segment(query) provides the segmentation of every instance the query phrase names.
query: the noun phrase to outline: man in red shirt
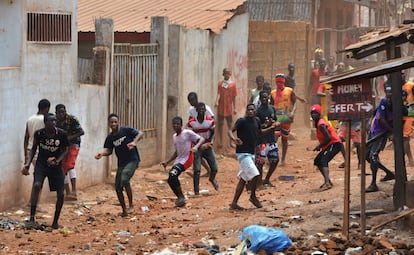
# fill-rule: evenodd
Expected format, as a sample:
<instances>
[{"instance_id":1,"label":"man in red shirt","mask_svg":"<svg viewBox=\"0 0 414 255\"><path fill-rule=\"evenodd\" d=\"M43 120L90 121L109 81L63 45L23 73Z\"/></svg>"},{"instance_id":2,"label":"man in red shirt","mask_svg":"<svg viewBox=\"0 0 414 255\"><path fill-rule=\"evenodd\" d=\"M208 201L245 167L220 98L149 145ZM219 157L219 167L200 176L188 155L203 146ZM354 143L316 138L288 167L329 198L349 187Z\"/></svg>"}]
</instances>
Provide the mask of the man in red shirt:
<instances>
[{"instance_id":1,"label":"man in red shirt","mask_svg":"<svg viewBox=\"0 0 414 255\"><path fill-rule=\"evenodd\" d=\"M319 66L311 71L310 81L309 84L309 88L311 96L311 103L314 104L320 104L320 99L318 95L317 94L318 88L320 84L320 77L326 75L326 60L325 58L321 58L319 62L318 61Z\"/></svg>"},{"instance_id":2,"label":"man in red shirt","mask_svg":"<svg viewBox=\"0 0 414 255\"><path fill-rule=\"evenodd\" d=\"M333 158L337 154L341 151L342 143L339 137L331 125L329 125L327 121L321 118L321 114L322 110L320 105L316 104L311 107L310 112L312 118L314 122L316 129L316 133L319 144L312 150L316 151L320 151L314 160L314 165L316 165L324 178L324 183L319 187L322 191L326 190L331 189L333 185L329 177L329 169L328 164Z\"/></svg>"},{"instance_id":3,"label":"man in red shirt","mask_svg":"<svg viewBox=\"0 0 414 255\"><path fill-rule=\"evenodd\" d=\"M224 118L226 121L228 130L231 130L233 119L232 121L233 114L236 114L235 99L237 95L237 87L235 82L230 80L231 74L232 74L229 68L223 68L223 80L219 81L218 86L218 91L215 103L215 105L217 108L217 118L218 140L218 147L221 148L222 146L221 142L223 137L223 130Z\"/></svg>"}]
</instances>

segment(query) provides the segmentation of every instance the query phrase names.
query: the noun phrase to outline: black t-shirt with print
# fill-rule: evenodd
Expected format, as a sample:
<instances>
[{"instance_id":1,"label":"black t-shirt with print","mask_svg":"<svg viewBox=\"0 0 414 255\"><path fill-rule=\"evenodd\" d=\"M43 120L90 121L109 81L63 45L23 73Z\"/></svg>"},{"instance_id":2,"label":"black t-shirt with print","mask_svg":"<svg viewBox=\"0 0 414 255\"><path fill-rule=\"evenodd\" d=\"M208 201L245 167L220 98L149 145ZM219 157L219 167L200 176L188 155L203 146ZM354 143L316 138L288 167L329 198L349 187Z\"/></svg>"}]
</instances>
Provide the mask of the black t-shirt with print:
<instances>
[{"instance_id":1,"label":"black t-shirt with print","mask_svg":"<svg viewBox=\"0 0 414 255\"><path fill-rule=\"evenodd\" d=\"M57 159L63 153L65 149L69 144L65 131L56 127L54 135L48 136L46 133L46 128L41 129L36 131L33 137L39 142L38 149L39 151L36 165L37 164L41 164L43 167L50 168L61 168L61 163L56 166L48 166L47 162L49 158L53 157Z\"/></svg>"},{"instance_id":2,"label":"black t-shirt with print","mask_svg":"<svg viewBox=\"0 0 414 255\"><path fill-rule=\"evenodd\" d=\"M110 149L111 153L114 148L116 155L118 158L118 167L122 167L126 165L130 162L135 162L140 163L140 157L138 151L136 147L130 150L127 146L128 143L132 142L139 133L139 131L133 128L129 127L121 126L118 133L114 134L110 133L107 137L104 144L104 148Z\"/></svg>"}]
</instances>

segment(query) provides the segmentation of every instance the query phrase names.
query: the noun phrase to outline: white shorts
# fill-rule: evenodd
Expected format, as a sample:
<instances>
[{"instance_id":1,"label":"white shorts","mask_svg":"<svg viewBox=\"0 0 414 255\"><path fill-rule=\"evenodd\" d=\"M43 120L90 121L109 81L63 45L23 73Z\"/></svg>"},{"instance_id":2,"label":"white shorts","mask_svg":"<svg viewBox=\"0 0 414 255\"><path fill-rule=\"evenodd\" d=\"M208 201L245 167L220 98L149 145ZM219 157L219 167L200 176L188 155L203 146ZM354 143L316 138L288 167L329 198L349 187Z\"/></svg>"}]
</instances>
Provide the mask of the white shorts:
<instances>
[{"instance_id":1,"label":"white shorts","mask_svg":"<svg viewBox=\"0 0 414 255\"><path fill-rule=\"evenodd\" d=\"M244 153L236 153L236 155L240 165L240 169L238 175L238 177L242 179L247 182L248 181L252 180L252 179L260 174L255 164L255 158L254 154Z\"/></svg>"}]
</instances>

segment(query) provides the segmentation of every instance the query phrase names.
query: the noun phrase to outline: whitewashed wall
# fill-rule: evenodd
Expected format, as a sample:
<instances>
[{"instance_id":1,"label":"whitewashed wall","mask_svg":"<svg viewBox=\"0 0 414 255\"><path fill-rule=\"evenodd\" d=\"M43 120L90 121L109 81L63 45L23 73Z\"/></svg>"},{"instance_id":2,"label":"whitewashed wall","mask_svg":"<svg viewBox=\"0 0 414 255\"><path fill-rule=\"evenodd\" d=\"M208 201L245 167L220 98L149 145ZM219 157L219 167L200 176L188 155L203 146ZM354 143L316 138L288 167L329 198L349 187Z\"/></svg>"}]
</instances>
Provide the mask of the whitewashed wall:
<instances>
[{"instance_id":1,"label":"whitewashed wall","mask_svg":"<svg viewBox=\"0 0 414 255\"><path fill-rule=\"evenodd\" d=\"M206 30L196 30L181 28L177 28L177 26L170 27L170 39L170 55L169 76L170 96L177 96L177 101L176 114L183 117L186 121L189 104L187 100L187 94L192 91L197 92L200 100L213 107L217 92L217 83L222 77L222 69L229 66L233 73L232 78L236 83L238 87L237 107L239 112L244 112L247 96L247 63L248 41L248 31L249 23L248 14L243 14L234 17L220 34L214 34Z\"/></svg>"},{"instance_id":2,"label":"whitewashed wall","mask_svg":"<svg viewBox=\"0 0 414 255\"><path fill-rule=\"evenodd\" d=\"M16 4L21 11L19 15L7 16L0 15L0 24L4 24L2 19L7 19L9 24L15 22L20 25L21 42L15 42L20 45L20 62L12 66L0 66L0 108L2 112L0 116L0 131L4 136L0 148L0 161L2 165L0 169L0 210L27 202L29 197L33 176L22 176L20 172L24 161L23 143L24 139L25 123L28 117L37 112L37 104L40 99L45 98L51 100L51 112L54 112L55 105L59 103L65 104L69 113L76 115L79 119L86 133L83 137L80 155L77 162L78 182L80 188L101 182L106 177L105 160L98 162L93 159L93 155L103 146L103 140L107 134L108 88L104 86L79 85L76 80L77 64L77 0L57 1L53 0L31 1L16 0L12 1L0 1L0 10L7 5ZM72 43L65 45L38 44L26 42L26 22L27 12L57 12L72 13ZM56 194L47 192L48 186L46 185L42 196L51 196ZM10 43L8 41L0 40L0 48Z\"/></svg>"},{"instance_id":3,"label":"whitewashed wall","mask_svg":"<svg viewBox=\"0 0 414 255\"><path fill-rule=\"evenodd\" d=\"M223 68L228 67L232 71L232 75L231 79L236 82L238 89L238 95L236 99L237 117L244 116L247 99L248 87L248 65L247 67L248 52L249 17L247 13L242 15L238 15L228 22L226 30L225 28L220 35L214 38L214 54L213 58L214 62L213 67L213 79L215 82L214 92L217 93L217 82L223 78L222 73Z\"/></svg>"},{"instance_id":4,"label":"whitewashed wall","mask_svg":"<svg viewBox=\"0 0 414 255\"><path fill-rule=\"evenodd\" d=\"M238 113L236 117L244 115L244 111L247 99L247 63L249 19L248 14L236 15L218 35L206 30L187 29L181 26L175 25L170 25L169 30L168 49L169 53L168 78L168 91L167 134L167 142L171 145L171 137L172 133L171 120L174 116L182 116L185 125L187 120L189 104L187 98L187 94L192 91L197 93L200 101L204 102L210 106L215 111L214 105L217 92L217 85L219 80L223 78L222 73L223 68L229 67L233 73L232 78L236 83L238 87L238 94L236 106ZM167 154L172 153L172 147L167 145ZM224 139L228 139L225 134Z\"/></svg>"}]
</instances>

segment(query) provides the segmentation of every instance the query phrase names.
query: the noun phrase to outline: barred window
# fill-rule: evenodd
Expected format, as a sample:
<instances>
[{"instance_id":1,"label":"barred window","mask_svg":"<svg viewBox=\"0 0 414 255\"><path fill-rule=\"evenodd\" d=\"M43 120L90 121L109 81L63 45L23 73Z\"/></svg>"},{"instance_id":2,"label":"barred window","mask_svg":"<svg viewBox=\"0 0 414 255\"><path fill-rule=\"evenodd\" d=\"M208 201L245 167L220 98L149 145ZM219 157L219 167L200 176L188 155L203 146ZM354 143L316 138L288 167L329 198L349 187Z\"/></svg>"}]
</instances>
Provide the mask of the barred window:
<instances>
[{"instance_id":1,"label":"barred window","mask_svg":"<svg viewBox=\"0 0 414 255\"><path fill-rule=\"evenodd\" d=\"M28 13L27 20L27 40L34 42L47 42L56 43L71 42L72 40L71 36L72 32L72 14L60 14L52 13L54 14L42 13Z\"/></svg>"}]
</instances>

